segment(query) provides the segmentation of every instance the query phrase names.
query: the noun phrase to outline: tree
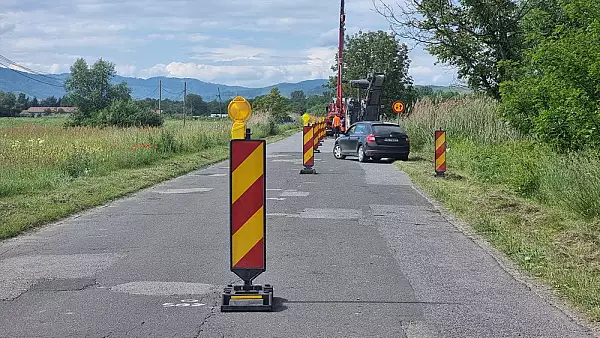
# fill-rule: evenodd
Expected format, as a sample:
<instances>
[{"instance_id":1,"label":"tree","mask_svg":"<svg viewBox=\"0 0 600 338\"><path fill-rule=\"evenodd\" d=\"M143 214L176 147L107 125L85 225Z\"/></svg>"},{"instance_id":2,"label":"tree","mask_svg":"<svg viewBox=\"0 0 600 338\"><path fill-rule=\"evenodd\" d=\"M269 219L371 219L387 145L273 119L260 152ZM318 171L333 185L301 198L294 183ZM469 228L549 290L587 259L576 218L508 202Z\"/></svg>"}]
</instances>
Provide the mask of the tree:
<instances>
[{"instance_id":1,"label":"tree","mask_svg":"<svg viewBox=\"0 0 600 338\"><path fill-rule=\"evenodd\" d=\"M15 108L16 110L20 112L29 108L29 100L26 95L25 93L19 93L19 94L16 101Z\"/></svg>"},{"instance_id":2,"label":"tree","mask_svg":"<svg viewBox=\"0 0 600 338\"><path fill-rule=\"evenodd\" d=\"M296 114L303 114L306 112L307 106L307 101L305 93L301 90L296 90L298 91L292 91L290 97L291 95L292 112Z\"/></svg>"},{"instance_id":3,"label":"tree","mask_svg":"<svg viewBox=\"0 0 600 338\"><path fill-rule=\"evenodd\" d=\"M13 116L15 112L16 96L14 93L10 92L1 92L0 90L0 115L9 116Z\"/></svg>"},{"instance_id":4,"label":"tree","mask_svg":"<svg viewBox=\"0 0 600 338\"><path fill-rule=\"evenodd\" d=\"M501 93L503 101L502 110L503 116L522 132L535 134L542 140L562 150L576 150L588 147L600 148L600 76L600 2L585 0L553 0L548 2L547 7L530 12L522 24L527 33L526 40L527 47L523 61L507 63L506 67L511 78L501 84Z\"/></svg>"},{"instance_id":5,"label":"tree","mask_svg":"<svg viewBox=\"0 0 600 338\"><path fill-rule=\"evenodd\" d=\"M38 101L37 97L34 97L31 102L30 105L32 107L39 107L40 105Z\"/></svg>"},{"instance_id":6,"label":"tree","mask_svg":"<svg viewBox=\"0 0 600 338\"><path fill-rule=\"evenodd\" d=\"M44 99L39 103L43 106L41 107L58 107L58 100L53 96L51 96Z\"/></svg>"},{"instance_id":7,"label":"tree","mask_svg":"<svg viewBox=\"0 0 600 338\"><path fill-rule=\"evenodd\" d=\"M391 107L394 100L405 99L412 85L412 80L408 74L409 67L408 50L406 45L399 42L393 34L380 30L375 32L359 32L351 37L347 36L344 52L342 80L344 93L353 93L357 91L351 88L346 82L350 80L364 79L372 71L385 73L385 77L382 102L385 106L384 112L388 115L393 114ZM330 77L329 84L331 95L335 96L335 90L337 83L337 75ZM336 53L335 64L330 68L337 73L337 60L338 56Z\"/></svg>"},{"instance_id":8,"label":"tree","mask_svg":"<svg viewBox=\"0 0 600 338\"><path fill-rule=\"evenodd\" d=\"M269 112L272 119L277 122L286 122L291 120L291 119L287 112L288 106L286 98L281 95L278 88L274 87L267 95L255 98L253 105L256 110L260 110L264 111Z\"/></svg>"},{"instance_id":9,"label":"tree","mask_svg":"<svg viewBox=\"0 0 600 338\"><path fill-rule=\"evenodd\" d=\"M216 100L213 100L207 103L208 115L215 114L227 114L227 111L225 103L221 104L222 103Z\"/></svg>"},{"instance_id":10,"label":"tree","mask_svg":"<svg viewBox=\"0 0 600 338\"><path fill-rule=\"evenodd\" d=\"M191 93L186 96L186 104L191 110L191 115L196 116L207 116L208 114L208 107L207 103L203 100L201 96L196 94Z\"/></svg>"},{"instance_id":11,"label":"tree","mask_svg":"<svg viewBox=\"0 0 600 338\"><path fill-rule=\"evenodd\" d=\"M387 19L392 29L399 37L411 40L424 45L426 50L438 58L440 62L456 67L460 79L465 79L471 89L484 92L497 100L501 100L499 85L506 79L507 73L500 65L500 61L520 60L523 38L519 23L524 15L540 1L543 6L545 1L535 0L524 1L514 0L485 0L475 1L471 0L455 1L425 0L409 0L396 11L381 0L372 0L382 5L375 10Z\"/></svg>"},{"instance_id":12,"label":"tree","mask_svg":"<svg viewBox=\"0 0 600 338\"><path fill-rule=\"evenodd\" d=\"M79 58L71 67L71 73L65 83L65 87L68 92L68 97L77 109L76 113L71 115L74 125L94 124L94 119L98 112L106 108L116 100L131 100L131 92L125 83L115 85L111 83L112 78L116 75L114 64L100 59L94 63L92 67L88 67L87 63L83 58Z\"/></svg>"}]
</instances>

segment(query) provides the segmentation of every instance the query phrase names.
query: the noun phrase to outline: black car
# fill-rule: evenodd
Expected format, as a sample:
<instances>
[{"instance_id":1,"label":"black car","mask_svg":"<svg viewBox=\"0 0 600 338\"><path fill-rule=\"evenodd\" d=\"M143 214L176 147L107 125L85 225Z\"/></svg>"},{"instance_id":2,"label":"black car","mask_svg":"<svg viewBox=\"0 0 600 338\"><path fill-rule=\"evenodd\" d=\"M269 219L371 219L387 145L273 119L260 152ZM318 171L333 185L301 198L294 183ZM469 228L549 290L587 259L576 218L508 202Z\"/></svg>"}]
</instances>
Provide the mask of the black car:
<instances>
[{"instance_id":1,"label":"black car","mask_svg":"<svg viewBox=\"0 0 600 338\"><path fill-rule=\"evenodd\" d=\"M398 160L407 160L409 155L410 149L409 138L405 131L397 124L381 122L382 121L365 121L358 122L351 126L348 131L335 140L333 153L336 159L343 159L347 156L358 156L359 162L365 162L370 158L377 161L383 158L388 158Z\"/></svg>"}]
</instances>

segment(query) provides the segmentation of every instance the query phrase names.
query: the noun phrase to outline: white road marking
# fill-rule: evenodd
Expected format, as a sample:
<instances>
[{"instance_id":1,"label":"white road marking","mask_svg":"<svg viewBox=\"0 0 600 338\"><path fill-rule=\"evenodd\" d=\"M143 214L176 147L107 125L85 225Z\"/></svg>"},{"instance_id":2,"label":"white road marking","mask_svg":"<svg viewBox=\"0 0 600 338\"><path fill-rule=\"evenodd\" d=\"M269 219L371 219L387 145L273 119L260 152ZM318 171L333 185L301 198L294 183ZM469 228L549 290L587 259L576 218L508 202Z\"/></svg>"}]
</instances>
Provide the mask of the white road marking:
<instances>
[{"instance_id":1,"label":"white road marking","mask_svg":"<svg viewBox=\"0 0 600 338\"><path fill-rule=\"evenodd\" d=\"M204 192L208 192L214 189L215 188L189 188L185 189L172 189L160 190L156 191L157 193L164 194L184 194L191 193Z\"/></svg>"},{"instance_id":2,"label":"white road marking","mask_svg":"<svg viewBox=\"0 0 600 338\"><path fill-rule=\"evenodd\" d=\"M279 201L286 200L286 198L265 198L268 200L277 200Z\"/></svg>"},{"instance_id":3,"label":"white road marking","mask_svg":"<svg viewBox=\"0 0 600 338\"><path fill-rule=\"evenodd\" d=\"M207 176L214 177L223 177L228 175L226 174L225 174L218 173L209 175Z\"/></svg>"},{"instance_id":4,"label":"white road marking","mask_svg":"<svg viewBox=\"0 0 600 338\"><path fill-rule=\"evenodd\" d=\"M265 190L270 191L280 191L284 189L271 189L269 188Z\"/></svg>"},{"instance_id":5,"label":"white road marking","mask_svg":"<svg viewBox=\"0 0 600 338\"><path fill-rule=\"evenodd\" d=\"M287 190L280 194L280 196L291 197L305 197L310 195L310 193L309 192L295 191L289 190Z\"/></svg>"}]
</instances>

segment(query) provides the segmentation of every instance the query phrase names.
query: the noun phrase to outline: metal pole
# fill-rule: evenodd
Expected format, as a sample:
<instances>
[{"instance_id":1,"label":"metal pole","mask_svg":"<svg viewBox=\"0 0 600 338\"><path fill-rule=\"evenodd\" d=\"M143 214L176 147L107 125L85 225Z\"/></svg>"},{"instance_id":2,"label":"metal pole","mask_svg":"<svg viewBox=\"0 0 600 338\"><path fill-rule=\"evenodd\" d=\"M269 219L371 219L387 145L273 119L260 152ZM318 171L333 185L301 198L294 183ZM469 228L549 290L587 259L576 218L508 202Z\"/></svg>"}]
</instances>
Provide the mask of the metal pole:
<instances>
[{"instance_id":1,"label":"metal pole","mask_svg":"<svg viewBox=\"0 0 600 338\"><path fill-rule=\"evenodd\" d=\"M159 100L158 105L159 115L160 115L162 111L161 110L162 93L162 80L159 80Z\"/></svg>"},{"instance_id":2,"label":"metal pole","mask_svg":"<svg viewBox=\"0 0 600 338\"><path fill-rule=\"evenodd\" d=\"M186 104L187 86L187 82L184 82L184 89L183 106L183 124L185 128L186 116Z\"/></svg>"}]
</instances>

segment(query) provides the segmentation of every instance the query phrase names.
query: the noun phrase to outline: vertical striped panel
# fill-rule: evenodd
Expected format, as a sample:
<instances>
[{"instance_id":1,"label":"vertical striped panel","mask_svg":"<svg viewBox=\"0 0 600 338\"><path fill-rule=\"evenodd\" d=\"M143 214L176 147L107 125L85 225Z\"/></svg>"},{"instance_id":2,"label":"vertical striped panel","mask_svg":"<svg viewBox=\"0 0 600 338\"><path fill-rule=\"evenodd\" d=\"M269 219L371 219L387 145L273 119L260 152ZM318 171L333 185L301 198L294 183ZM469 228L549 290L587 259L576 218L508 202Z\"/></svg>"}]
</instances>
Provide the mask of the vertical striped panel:
<instances>
[{"instance_id":1,"label":"vertical striped panel","mask_svg":"<svg viewBox=\"0 0 600 338\"><path fill-rule=\"evenodd\" d=\"M446 132L443 130L436 130L435 133L435 171L438 173L442 173L446 171Z\"/></svg>"},{"instance_id":2,"label":"vertical striped panel","mask_svg":"<svg viewBox=\"0 0 600 338\"><path fill-rule=\"evenodd\" d=\"M314 166L314 143L313 126L305 126L303 129L303 135L304 133L303 140L304 140L303 145L303 163L304 167L310 167Z\"/></svg>"},{"instance_id":3,"label":"vertical striped panel","mask_svg":"<svg viewBox=\"0 0 600 338\"><path fill-rule=\"evenodd\" d=\"M238 139L231 141L230 172L230 191L231 213L230 217L231 237L231 269L239 275L240 271L247 270L251 272L241 274L247 276L255 275L265 270L265 225L265 210L266 188L265 179L266 159L266 142L262 140L252 140Z\"/></svg>"}]
</instances>

